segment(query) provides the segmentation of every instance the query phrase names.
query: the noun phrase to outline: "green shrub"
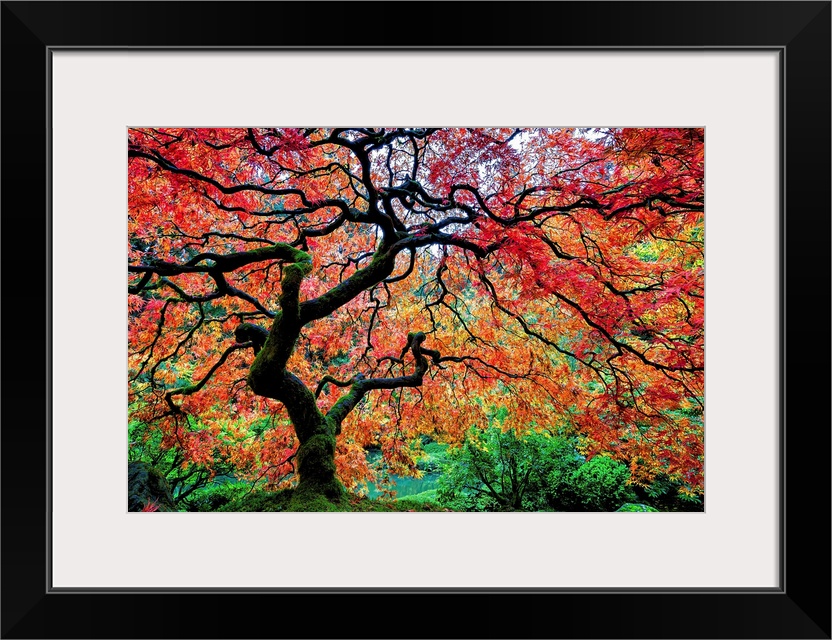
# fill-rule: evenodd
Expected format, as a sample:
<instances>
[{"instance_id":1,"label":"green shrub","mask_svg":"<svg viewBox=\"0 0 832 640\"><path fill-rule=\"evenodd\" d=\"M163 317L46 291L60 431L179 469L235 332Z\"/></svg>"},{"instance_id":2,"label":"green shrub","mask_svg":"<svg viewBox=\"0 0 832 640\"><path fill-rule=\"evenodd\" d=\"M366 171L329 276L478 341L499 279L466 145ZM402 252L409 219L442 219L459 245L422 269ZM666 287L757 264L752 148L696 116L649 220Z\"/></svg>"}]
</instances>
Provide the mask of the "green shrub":
<instances>
[{"instance_id":1,"label":"green shrub","mask_svg":"<svg viewBox=\"0 0 832 640\"><path fill-rule=\"evenodd\" d=\"M626 503L616 510L618 512L658 512L658 510L648 505L644 504Z\"/></svg>"},{"instance_id":2,"label":"green shrub","mask_svg":"<svg viewBox=\"0 0 832 640\"><path fill-rule=\"evenodd\" d=\"M636 500L634 492L626 483L630 477L629 469L623 464L603 455L597 455L580 466L572 475L572 485L578 507L582 510L593 511L614 511L624 503Z\"/></svg>"},{"instance_id":3,"label":"green shrub","mask_svg":"<svg viewBox=\"0 0 832 640\"><path fill-rule=\"evenodd\" d=\"M665 475L658 475L648 487L638 487L636 491L638 501L652 505L660 511L703 511L703 503L704 497L700 495L693 495L684 491L685 486L681 481L672 480Z\"/></svg>"},{"instance_id":4,"label":"green shrub","mask_svg":"<svg viewBox=\"0 0 832 640\"><path fill-rule=\"evenodd\" d=\"M195 490L186 500L187 506L189 511L209 512L217 510L234 501L243 497L251 488L248 484L242 483L237 483L225 482L223 483L211 484L204 488Z\"/></svg>"},{"instance_id":5,"label":"green shrub","mask_svg":"<svg viewBox=\"0 0 832 640\"><path fill-rule=\"evenodd\" d=\"M268 491L256 490L243 496L220 507L217 511L226 512L279 512L287 510L293 492L292 488L280 491Z\"/></svg>"},{"instance_id":6,"label":"green shrub","mask_svg":"<svg viewBox=\"0 0 832 640\"><path fill-rule=\"evenodd\" d=\"M527 511L552 510L558 491L549 487L549 477L566 477L581 464L583 458L578 454L572 441L545 433L529 432L520 437L512 430L503 431L496 426L485 430L470 430L461 448L448 449L439 482L437 496L441 504L454 510L485 511L522 510Z\"/></svg>"},{"instance_id":7,"label":"green shrub","mask_svg":"<svg viewBox=\"0 0 832 640\"><path fill-rule=\"evenodd\" d=\"M529 432L518 437L513 430L503 431L496 426L488 429L469 431L461 447L447 450L438 484L437 499L443 507L463 511L497 511L512 510L535 511L614 511L624 503L637 501L637 496L627 484L631 474L627 466L606 456L598 455L587 461L577 450L575 440L564 436L553 436L547 433Z\"/></svg>"}]
</instances>

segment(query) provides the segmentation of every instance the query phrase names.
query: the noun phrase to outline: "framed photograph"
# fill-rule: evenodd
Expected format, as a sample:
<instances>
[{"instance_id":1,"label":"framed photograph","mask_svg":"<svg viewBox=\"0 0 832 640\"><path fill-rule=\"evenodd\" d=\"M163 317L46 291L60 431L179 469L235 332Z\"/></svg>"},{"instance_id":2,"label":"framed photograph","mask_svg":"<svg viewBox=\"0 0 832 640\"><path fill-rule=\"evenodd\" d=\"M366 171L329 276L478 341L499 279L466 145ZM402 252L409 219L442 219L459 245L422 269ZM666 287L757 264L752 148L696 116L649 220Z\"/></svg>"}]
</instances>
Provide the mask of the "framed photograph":
<instances>
[{"instance_id":1,"label":"framed photograph","mask_svg":"<svg viewBox=\"0 0 832 640\"><path fill-rule=\"evenodd\" d=\"M3 637L481 637L830 638L829 416L829 354L830 138L830 2L259 3L3 2L3 302ZM465 620L442 632L402 621L415 597L421 612L454 598ZM302 607L339 607L348 601L374 620L299 616Z\"/></svg>"}]
</instances>

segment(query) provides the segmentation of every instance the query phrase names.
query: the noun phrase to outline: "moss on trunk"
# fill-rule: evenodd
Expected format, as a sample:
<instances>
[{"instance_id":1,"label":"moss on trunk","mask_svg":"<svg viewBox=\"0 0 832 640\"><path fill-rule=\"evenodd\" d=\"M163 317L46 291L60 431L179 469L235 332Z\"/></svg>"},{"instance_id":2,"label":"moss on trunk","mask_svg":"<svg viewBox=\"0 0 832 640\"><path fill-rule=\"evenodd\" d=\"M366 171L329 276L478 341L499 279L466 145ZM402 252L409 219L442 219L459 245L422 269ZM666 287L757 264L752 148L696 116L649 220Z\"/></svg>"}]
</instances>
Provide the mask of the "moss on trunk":
<instances>
[{"instance_id":1,"label":"moss on trunk","mask_svg":"<svg viewBox=\"0 0 832 640\"><path fill-rule=\"evenodd\" d=\"M346 493L336 474L335 459L335 437L329 422L324 422L314 435L300 445L297 455L299 482L292 495L289 509L295 511L329 511L338 510L346 505Z\"/></svg>"}]
</instances>

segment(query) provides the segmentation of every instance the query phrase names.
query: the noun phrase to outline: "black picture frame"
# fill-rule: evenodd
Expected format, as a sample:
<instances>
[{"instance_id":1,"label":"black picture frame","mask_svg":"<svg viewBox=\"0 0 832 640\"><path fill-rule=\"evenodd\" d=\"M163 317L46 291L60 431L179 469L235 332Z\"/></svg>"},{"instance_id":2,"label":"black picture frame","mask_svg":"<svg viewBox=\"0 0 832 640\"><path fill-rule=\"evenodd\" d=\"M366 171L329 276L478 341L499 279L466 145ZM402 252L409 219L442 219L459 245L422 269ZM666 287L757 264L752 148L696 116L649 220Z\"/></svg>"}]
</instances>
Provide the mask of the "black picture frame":
<instances>
[{"instance_id":1,"label":"black picture frame","mask_svg":"<svg viewBox=\"0 0 832 640\"><path fill-rule=\"evenodd\" d=\"M2 324L2 502L2 629L2 638L100 638L403 637L742 638L830 638L830 217L830 2L749 2L494 2L490 3L88 2L2 2L2 24L2 301L6 310ZM97 49L134 47L239 48L276 46L284 47L389 48L622 48L770 49L779 51L783 84L781 99L781 334L781 556L780 587L772 590L642 590L546 592L353 591L333 593L204 592L59 593L49 589L47 481L49 338L47 261L51 248L48 239L48 88L51 51L65 47ZM79 516L96 505L93 492L79 495ZM165 28L149 28L151 16L164 16Z\"/></svg>"}]
</instances>

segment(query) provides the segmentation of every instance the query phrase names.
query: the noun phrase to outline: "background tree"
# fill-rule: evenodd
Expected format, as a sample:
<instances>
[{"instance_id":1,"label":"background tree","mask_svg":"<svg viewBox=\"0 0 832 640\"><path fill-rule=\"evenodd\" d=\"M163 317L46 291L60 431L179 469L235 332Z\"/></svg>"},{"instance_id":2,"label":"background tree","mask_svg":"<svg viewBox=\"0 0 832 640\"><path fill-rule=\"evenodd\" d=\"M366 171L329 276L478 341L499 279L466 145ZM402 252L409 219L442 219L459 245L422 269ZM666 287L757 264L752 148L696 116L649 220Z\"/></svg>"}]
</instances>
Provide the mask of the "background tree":
<instances>
[{"instance_id":1,"label":"background tree","mask_svg":"<svg viewBox=\"0 0 832 640\"><path fill-rule=\"evenodd\" d=\"M276 486L289 475L297 480L292 507L323 510L343 500L343 484L351 488L371 477L363 448L378 445L390 470L412 471L418 452L411 445L418 434L460 443L469 427L485 427L495 407L507 413L505 426L520 433L558 423L582 435L586 457L602 452L629 465L633 482L648 485L659 473L693 496L703 491L703 131L699 129L260 129L132 129L129 133L129 356L131 417L161 434L161 447L179 450L185 464L231 464L240 477Z\"/></svg>"}]
</instances>

